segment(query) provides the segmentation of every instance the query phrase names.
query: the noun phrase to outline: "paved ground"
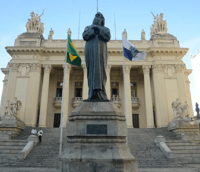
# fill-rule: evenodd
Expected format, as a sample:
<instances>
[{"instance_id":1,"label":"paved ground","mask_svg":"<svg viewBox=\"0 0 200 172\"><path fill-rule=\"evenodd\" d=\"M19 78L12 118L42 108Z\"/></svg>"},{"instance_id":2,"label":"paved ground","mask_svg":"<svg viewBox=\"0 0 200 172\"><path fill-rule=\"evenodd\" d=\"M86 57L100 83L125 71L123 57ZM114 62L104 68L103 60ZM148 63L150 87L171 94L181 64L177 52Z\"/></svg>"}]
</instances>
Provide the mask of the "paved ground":
<instances>
[{"instance_id":1,"label":"paved ground","mask_svg":"<svg viewBox=\"0 0 200 172\"><path fill-rule=\"evenodd\" d=\"M139 169L138 172L200 172L200 165L196 166L192 168L184 168L186 169L180 168L160 168L154 169L156 168L148 169ZM4 167L0 167L0 172L55 172L55 169L53 168L16 168Z\"/></svg>"}]
</instances>

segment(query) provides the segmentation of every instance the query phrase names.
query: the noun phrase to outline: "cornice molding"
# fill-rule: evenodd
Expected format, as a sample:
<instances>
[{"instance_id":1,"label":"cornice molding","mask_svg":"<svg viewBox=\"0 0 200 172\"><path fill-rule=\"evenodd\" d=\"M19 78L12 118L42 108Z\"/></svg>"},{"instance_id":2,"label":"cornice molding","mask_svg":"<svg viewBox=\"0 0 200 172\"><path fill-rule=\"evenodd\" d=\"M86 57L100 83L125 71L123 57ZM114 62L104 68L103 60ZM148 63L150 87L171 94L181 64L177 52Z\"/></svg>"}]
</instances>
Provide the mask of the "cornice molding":
<instances>
[{"instance_id":1,"label":"cornice molding","mask_svg":"<svg viewBox=\"0 0 200 172\"><path fill-rule=\"evenodd\" d=\"M66 48L64 47L58 48L60 47L25 47L9 46L5 48L7 51L11 56L18 53L24 53L35 54L37 53L41 55L44 54L54 54L65 55L66 53ZM151 55L152 57L156 56L165 55L174 55L174 56L182 58L187 52L188 50L188 48L180 48L162 47L151 47L149 48L137 48L141 51L147 51L147 55ZM109 56L122 56L123 52L121 47L119 48L108 48L108 50L107 51ZM84 55L85 51L83 46L82 48L78 47L77 49L79 54L82 55Z\"/></svg>"}]
</instances>

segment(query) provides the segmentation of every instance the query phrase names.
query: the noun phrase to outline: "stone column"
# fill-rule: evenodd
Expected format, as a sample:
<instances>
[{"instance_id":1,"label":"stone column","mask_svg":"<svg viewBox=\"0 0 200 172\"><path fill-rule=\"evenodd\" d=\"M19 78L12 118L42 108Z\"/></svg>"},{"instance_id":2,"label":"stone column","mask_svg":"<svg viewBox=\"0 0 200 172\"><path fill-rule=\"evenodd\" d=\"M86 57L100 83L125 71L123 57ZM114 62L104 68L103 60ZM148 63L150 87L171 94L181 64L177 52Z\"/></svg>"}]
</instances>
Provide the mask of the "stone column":
<instances>
[{"instance_id":1,"label":"stone column","mask_svg":"<svg viewBox=\"0 0 200 172\"><path fill-rule=\"evenodd\" d=\"M89 98L88 97L88 84L87 73L87 69L85 64L82 64L83 71L84 75L83 80L83 88L82 92L83 92L82 98L85 99Z\"/></svg>"},{"instance_id":2,"label":"stone column","mask_svg":"<svg viewBox=\"0 0 200 172\"><path fill-rule=\"evenodd\" d=\"M3 116L4 114L4 109L6 105L7 100L7 96L8 82L9 72L9 68L2 68L1 70L5 75L3 82L4 84L3 83L3 88L1 100L0 112L0 116Z\"/></svg>"},{"instance_id":3,"label":"stone column","mask_svg":"<svg viewBox=\"0 0 200 172\"><path fill-rule=\"evenodd\" d=\"M125 83L125 89L126 101L126 105L124 105L124 108L126 108L126 112L125 116L126 114L127 127L129 128L133 128L132 117L132 108L131 93L130 77L130 71L131 67L132 66L128 65L123 66L125 67L124 71Z\"/></svg>"},{"instance_id":4,"label":"stone column","mask_svg":"<svg viewBox=\"0 0 200 172\"><path fill-rule=\"evenodd\" d=\"M185 81L187 94L187 102L189 106L189 109L190 117L193 117L194 116L193 112L192 103L190 89L190 82L188 76L191 74L192 70L187 70L187 69L184 71L186 79Z\"/></svg>"},{"instance_id":5,"label":"stone column","mask_svg":"<svg viewBox=\"0 0 200 172\"><path fill-rule=\"evenodd\" d=\"M144 78L144 82L145 96L145 100L146 112L147 128L154 128L153 110L152 99L151 87L150 80L150 74L149 76L151 66L149 65L144 65L143 68Z\"/></svg>"},{"instance_id":6,"label":"stone column","mask_svg":"<svg viewBox=\"0 0 200 172\"><path fill-rule=\"evenodd\" d=\"M168 123L169 123L168 110L168 105L165 85L164 74L163 66L159 64L157 64L152 66L153 72L153 83L154 89L155 103L155 107L156 123L158 128L161 127L167 127Z\"/></svg>"},{"instance_id":7,"label":"stone column","mask_svg":"<svg viewBox=\"0 0 200 172\"><path fill-rule=\"evenodd\" d=\"M10 102L14 100L16 87L17 78L17 74L19 67L19 63L16 64L15 62L15 64L9 63L10 72L9 72L8 87L7 95L6 99L10 101Z\"/></svg>"},{"instance_id":8,"label":"stone column","mask_svg":"<svg viewBox=\"0 0 200 172\"><path fill-rule=\"evenodd\" d=\"M175 65L176 70L177 74L177 79L178 83L177 81L178 87L178 93L181 103L184 104L185 102L186 101L187 101L186 91L186 87L184 75L185 65L183 64L177 64L179 65Z\"/></svg>"},{"instance_id":9,"label":"stone column","mask_svg":"<svg viewBox=\"0 0 200 172\"><path fill-rule=\"evenodd\" d=\"M46 127L47 114L48 102L49 85L50 73L51 69L51 65L47 64L45 64L44 66L43 64L44 70L44 74L43 81L42 90L41 101L40 112L39 123L39 127Z\"/></svg>"},{"instance_id":10,"label":"stone column","mask_svg":"<svg viewBox=\"0 0 200 172\"><path fill-rule=\"evenodd\" d=\"M107 80L106 82L106 86L105 90L106 88L106 93L109 100L111 99L111 90L110 81L110 77L111 65L107 65L106 70Z\"/></svg>"},{"instance_id":11,"label":"stone column","mask_svg":"<svg viewBox=\"0 0 200 172\"><path fill-rule=\"evenodd\" d=\"M66 99L64 101L63 117L63 127L66 127L67 119L68 121L69 112L69 108L71 101L69 99L69 93L70 79L70 75L71 65L67 64L66 67L65 82L65 90L64 90L62 98Z\"/></svg>"},{"instance_id":12,"label":"stone column","mask_svg":"<svg viewBox=\"0 0 200 172\"><path fill-rule=\"evenodd\" d=\"M25 118L25 122L29 125L33 127L34 127L36 126L38 111L39 92L40 90L41 72L41 64L33 63L35 64L30 64L30 75L28 87L27 96L26 102L27 100L25 114L26 114Z\"/></svg>"}]
</instances>

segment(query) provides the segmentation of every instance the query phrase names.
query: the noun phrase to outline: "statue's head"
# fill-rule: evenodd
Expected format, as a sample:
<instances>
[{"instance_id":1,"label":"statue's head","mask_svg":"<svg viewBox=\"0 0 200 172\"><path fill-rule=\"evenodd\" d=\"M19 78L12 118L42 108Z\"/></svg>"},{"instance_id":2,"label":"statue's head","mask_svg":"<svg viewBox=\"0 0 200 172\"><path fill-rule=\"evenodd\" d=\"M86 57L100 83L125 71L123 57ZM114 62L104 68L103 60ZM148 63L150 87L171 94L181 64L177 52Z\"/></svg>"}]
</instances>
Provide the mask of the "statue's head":
<instances>
[{"instance_id":1,"label":"statue's head","mask_svg":"<svg viewBox=\"0 0 200 172\"><path fill-rule=\"evenodd\" d=\"M163 19L163 15L165 14L161 13L160 16L161 19Z\"/></svg>"},{"instance_id":2,"label":"statue's head","mask_svg":"<svg viewBox=\"0 0 200 172\"><path fill-rule=\"evenodd\" d=\"M95 15L95 17L93 21L93 25L99 25L104 26L105 24L105 19L103 15L99 12Z\"/></svg>"},{"instance_id":3,"label":"statue's head","mask_svg":"<svg viewBox=\"0 0 200 172\"><path fill-rule=\"evenodd\" d=\"M32 17L36 14L32 11L30 16Z\"/></svg>"}]
</instances>

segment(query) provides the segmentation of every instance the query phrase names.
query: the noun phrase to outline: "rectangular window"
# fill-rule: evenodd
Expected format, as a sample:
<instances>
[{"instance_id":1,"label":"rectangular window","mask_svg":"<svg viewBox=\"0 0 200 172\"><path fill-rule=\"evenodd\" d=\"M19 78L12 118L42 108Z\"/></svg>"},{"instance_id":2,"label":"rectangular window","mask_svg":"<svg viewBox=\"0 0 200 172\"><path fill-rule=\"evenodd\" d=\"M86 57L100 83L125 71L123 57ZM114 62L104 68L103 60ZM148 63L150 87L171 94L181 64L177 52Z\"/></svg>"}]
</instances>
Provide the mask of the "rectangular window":
<instances>
[{"instance_id":1,"label":"rectangular window","mask_svg":"<svg viewBox=\"0 0 200 172\"><path fill-rule=\"evenodd\" d=\"M75 97L82 97L82 88L76 88L75 91Z\"/></svg>"},{"instance_id":2,"label":"rectangular window","mask_svg":"<svg viewBox=\"0 0 200 172\"><path fill-rule=\"evenodd\" d=\"M60 126L60 120L61 114L59 113L55 113L54 116L54 128L59 128Z\"/></svg>"},{"instance_id":3,"label":"rectangular window","mask_svg":"<svg viewBox=\"0 0 200 172\"><path fill-rule=\"evenodd\" d=\"M137 97L137 83L136 82L132 82L130 83L131 87L131 97Z\"/></svg>"},{"instance_id":4,"label":"rectangular window","mask_svg":"<svg viewBox=\"0 0 200 172\"><path fill-rule=\"evenodd\" d=\"M117 82L112 82L111 85L111 96L114 97L119 97L119 83Z\"/></svg>"},{"instance_id":5,"label":"rectangular window","mask_svg":"<svg viewBox=\"0 0 200 172\"><path fill-rule=\"evenodd\" d=\"M62 88L57 88L56 93L56 97L62 97Z\"/></svg>"}]
</instances>

